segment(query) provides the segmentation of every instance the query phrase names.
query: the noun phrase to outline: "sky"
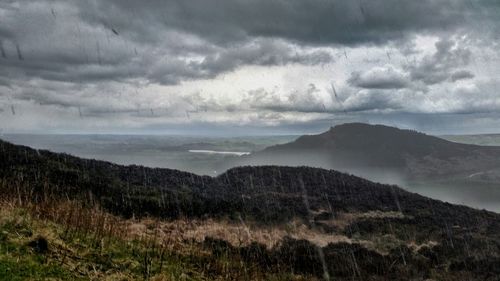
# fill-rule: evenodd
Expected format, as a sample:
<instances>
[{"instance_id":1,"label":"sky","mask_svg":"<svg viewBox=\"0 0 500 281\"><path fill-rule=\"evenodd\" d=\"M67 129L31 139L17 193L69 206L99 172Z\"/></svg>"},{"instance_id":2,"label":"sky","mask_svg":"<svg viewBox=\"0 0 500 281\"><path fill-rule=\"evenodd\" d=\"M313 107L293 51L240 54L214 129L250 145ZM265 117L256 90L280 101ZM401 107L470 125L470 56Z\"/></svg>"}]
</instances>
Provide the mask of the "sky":
<instances>
[{"instance_id":1,"label":"sky","mask_svg":"<svg viewBox=\"0 0 500 281\"><path fill-rule=\"evenodd\" d=\"M414 129L433 134L500 133L500 27L500 2L496 0L175 0L91 0L87 1L71 0L1 0L0 5L0 133L218 134L228 135L317 133L344 122L367 122Z\"/></svg>"}]
</instances>

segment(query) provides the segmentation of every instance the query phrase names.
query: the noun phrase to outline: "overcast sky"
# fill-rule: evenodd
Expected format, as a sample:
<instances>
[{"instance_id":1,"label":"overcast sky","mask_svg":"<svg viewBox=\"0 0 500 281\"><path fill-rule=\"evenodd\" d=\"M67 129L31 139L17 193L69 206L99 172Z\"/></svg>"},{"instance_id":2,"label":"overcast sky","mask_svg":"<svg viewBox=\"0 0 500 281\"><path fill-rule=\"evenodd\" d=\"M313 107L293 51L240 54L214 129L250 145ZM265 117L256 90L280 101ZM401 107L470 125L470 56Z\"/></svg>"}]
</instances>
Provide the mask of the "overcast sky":
<instances>
[{"instance_id":1,"label":"overcast sky","mask_svg":"<svg viewBox=\"0 0 500 281\"><path fill-rule=\"evenodd\" d=\"M496 0L240 0L108 0L104 1L56 0L19 1L1 0L0 5L0 128L1 132L58 133L253 134L295 134L320 132L336 124L356 121L387 124L416 129L435 134L500 132L500 2Z\"/></svg>"}]
</instances>

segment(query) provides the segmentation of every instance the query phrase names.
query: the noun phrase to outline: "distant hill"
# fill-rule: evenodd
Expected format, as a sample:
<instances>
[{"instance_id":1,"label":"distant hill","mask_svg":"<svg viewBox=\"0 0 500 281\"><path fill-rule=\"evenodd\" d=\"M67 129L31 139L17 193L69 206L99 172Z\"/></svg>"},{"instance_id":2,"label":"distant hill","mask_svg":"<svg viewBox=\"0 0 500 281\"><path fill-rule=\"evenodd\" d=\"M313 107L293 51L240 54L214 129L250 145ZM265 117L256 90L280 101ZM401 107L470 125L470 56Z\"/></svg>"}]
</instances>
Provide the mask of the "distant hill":
<instances>
[{"instance_id":1,"label":"distant hill","mask_svg":"<svg viewBox=\"0 0 500 281\"><path fill-rule=\"evenodd\" d=\"M449 178L464 178L500 167L500 147L490 146L481 146L457 143L410 130L402 130L397 128L380 125L371 125L360 123L351 123L336 126L324 133L316 135L305 135L290 143L273 146L239 159L239 163L230 163L234 166L241 165L260 165L265 164L298 166L303 165L339 170L356 174L375 180L384 181L385 177L392 176L408 180L427 180Z\"/></svg>"},{"instance_id":2,"label":"distant hill","mask_svg":"<svg viewBox=\"0 0 500 281\"><path fill-rule=\"evenodd\" d=\"M69 155L37 150L0 141L0 202L16 202L22 206L36 210L39 205L50 209L66 202L78 202L82 208L100 206L106 211L124 218L151 217L167 220L201 220L208 221L227 220L245 225L245 221L255 223L264 229L287 231L297 219L305 231L314 231L318 237L342 237L338 242L330 242L321 247L306 239L296 240L285 236L272 250L257 244L239 247L205 237L205 243L213 259L235 260L238 264L271 272L299 274L312 281L318 278L341 280L421 280L429 278L437 280L488 280L500 273L497 266L500 259L500 215L434 200L406 191L396 186L375 183L355 176L334 171L307 167L290 167L270 166L234 168L217 177L200 176L190 173L168 169L156 169L139 166L123 166L101 161L77 158ZM337 134L340 127L322 135L319 139L334 140L336 144L349 145L341 140L357 131L346 130L346 135ZM292 145L297 147L319 145L316 137L302 137ZM0 228L5 229L0 246L10 242L9 237L17 237L10 224ZM113 259L110 254L96 264L109 264ZM458 151L467 156L459 147L444 151L444 155ZM427 140L427 136L412 132L403 133ZM416 145L413 152L425 154L427 150ZM373 141L360 136L357 145ZM430 138L438 146L448 142ZM393 157L388 163L396 165L400 159ZM56 259L53 265L61 267L63 263ZM395 130L388 128L387 135ZM282 149L277 146L270 151ZM205 250L200 257L208 255ZM3 254L0 250L0 262Z\"/></svg>"},{"instance_id":3,"label":"distant hill","mask_svg":"<svg viewBox=\"0 0 500 281\"><path fill-rule=\"evenodd\" d=\"M421 196L407 192L397 187L375 183L358 177L334 171L307 167L284 167L272 166L232 168L223 174L216 177L202 176L176 170L138 166L124 166L102 161L78 158L70 155L41 150L37 150L0 141L0 178L4 186L4 192L10 190L19 195L19 200L40 201L48 197L80 200L101 205L111 212L125 217L150 215L171 219L183 216L189 217L214 216L238 214L247 216L263 222L276 222L289 220L294 217L309 218L310 211L329 210L329 212L348 211L397 211L415 208L419 204L428 204L428 200Z\"/></svg>"},{"instance_id":4,"label":"distant hill","mask_svg":"<svg viewBox=\"0 0 500 281\"><path fill-rule=\"evenodd\" d=\"M308 167L282 167L278 166L240 167L234 168L217 177L201 176L172 169L150 168L139 166L124 166L97 160L83 159L65 154L55 153L43 150L37 150L0 141L0 178L2 182L2 193L13 192L19 199L36 202L51 198L56 198L81 200L90 204L99 204L111 212L125 217L151 215L164 218L215 216L239 214L263 222L275 222L286 221L294 217L309 219L312 213L321 212L332 215L338 212L399 211L415 215L433 205L434 212L450 219L457 219L453 214L460 212L473 214L479 212L465 207L455 206L405 191L397 186L374 183L359 177L335 171Z\"/></svg>"}]
</instances>

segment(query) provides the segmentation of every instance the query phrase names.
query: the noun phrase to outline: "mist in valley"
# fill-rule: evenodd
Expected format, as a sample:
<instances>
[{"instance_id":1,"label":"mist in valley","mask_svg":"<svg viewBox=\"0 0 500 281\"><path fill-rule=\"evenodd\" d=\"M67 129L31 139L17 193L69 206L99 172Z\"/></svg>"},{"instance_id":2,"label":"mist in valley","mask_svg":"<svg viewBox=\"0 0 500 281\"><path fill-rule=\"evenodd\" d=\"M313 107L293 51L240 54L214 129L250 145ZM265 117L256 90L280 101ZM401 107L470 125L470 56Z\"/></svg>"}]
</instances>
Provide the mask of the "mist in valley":
<instances>
[{"instance_id":1,"label":"mist in valley","mask_svg":"<svg viewBox=\"0 0 500 281\"><path fill-rule=\"evenodd\" d=\"M246 154L262 150L267 147L290 142L296 140L298 136L262 136L232 137L192 136L116 135L46 135L4 134L2 138L11 142L36 148L66 153L84 158L102 160L125 165L141 165L146 167L175 169L194 173L200 175L217 176L229 169L243 164L255 166L270 165L295 166L305 166L336 170L365 178L375 182L397 185L407 190L432 198L448 202L496 212L500 212L500 182L484 181L461 177L453 179L420 181L408 180L398 171L385 168L363 168L350 166L346 163L337 163L332 159L325 159L324 155L294 154L273 155L269 157L251 158ZM442 138L454 141L466 139L472 139L476 144L497 146L499 139L488 135L463 136L455 135Z\"/></svg>"}]
</instances>

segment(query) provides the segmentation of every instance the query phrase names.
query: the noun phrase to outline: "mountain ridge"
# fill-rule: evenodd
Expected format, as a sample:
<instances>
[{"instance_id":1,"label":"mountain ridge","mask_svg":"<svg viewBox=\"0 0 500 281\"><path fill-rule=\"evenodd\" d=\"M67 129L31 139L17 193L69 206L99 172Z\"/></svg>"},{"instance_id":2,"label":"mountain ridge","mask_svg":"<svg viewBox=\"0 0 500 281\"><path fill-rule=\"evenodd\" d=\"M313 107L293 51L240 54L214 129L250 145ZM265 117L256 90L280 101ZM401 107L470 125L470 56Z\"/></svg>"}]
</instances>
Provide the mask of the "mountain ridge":
<instances>
[{"instance_id":1,"label":"mountain ridge","mask_svg":"<svg viewBox=\"0 0 500 281\"><path fill-rule=\"evenodd\" d=\"M333 127L329 130L323 133L315 135L304 135L290 143L275 145L236 160L231 166L269 164L299 166L303 165L333 169L356 174L374 180L379 180L369 175L380 172L391 173L407 179L433 179L445 177L463 177L500 166L500 147L463 144L449 141L412 130L403 130L393 127L382 125L372 125L361 123L348 123Z\"/></svg>"},{"instance_id":2,"label":"mountain ridge","mask_svg":"<svg viewBox=\"0 0 500 281\"><path fill-rule=\"evenodd\" d=\"M99 208L122 218L151 218L175 222L176 219L188 220L226 220L246 227L246 222L255 222L261 228L281 227L285 229L290 227L290 222L300 219L302 227L326 235L339 236L352 242L337 241L320 247L308 240L285 237L271 249L256 243L240 247L207 236L199 246L211 252L211 258L229 257L244 265L255 266L271 272L289 272L313 277L309 280L325 279L325 272L336 280L395 280L422 279L434 277L440 280L495 280L490 278L500 257L500 214L442 202L403 190L397 186L375 183L362 178L336 171L309 167L249 166L233 168L218 177L201 176L176 170L117 165L109 162L81 158L43 150L37 150L0 141L0 202L11 202L37 210L43 206L50 210L77 201L78 211L65 210L66 215L77 214L83 209ZM9 237L16 237L14 232L7 232ZM113 257L102 257L108 263ZM59 267L63 262L57 261ZM353 276L353 268L357 268Z\"/></svg>"},{"instance_id":3,"label":"mountain ridge","mask_svg":"<svg viewBox=\"0 0 500 281\"><path fill-rule=\"evenodd\" d=\"M389 197L387 209L396 210L396 205L393 200L393 194L411 195L417 198L424 197L401 189L395 186L375 183L365 179L333 170L320 169L311 167L261 166L255 167L251 166L235 167L216 177L202 176L177 170L161 168L150 168L133 165L125 166L99 160L83 159L74 156L42 150L36 150L28 147L11 144L0 140L0 154L3 160L0 166L0 177L5 181L12 178L30 184L36 181L46 181L57 188L67 187L69 192L73 192L76 187L87 189L106 199L106 189L113 191L118 188L136 188L142 192L151 192L157 190L164 192L173 191L181 193L188 190L206 196L211 200L226 193L245 192L252 194L268 189L274 192L293 192L300 193L304 192L301 183L307 185L306 192L314 194L325 187L332 188L339 193L342 189L357 188L356 186L370 186L380 191L385 190L384 193ZM232 200L242 196L236 196L232 194L228 197ZM363 192L374 193L368 189ZM315 191L314 186L319 189Z\"/></svg>"}]
</instances>

